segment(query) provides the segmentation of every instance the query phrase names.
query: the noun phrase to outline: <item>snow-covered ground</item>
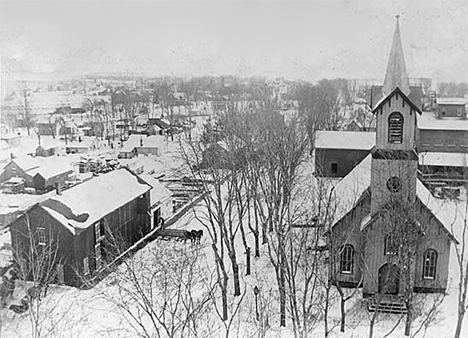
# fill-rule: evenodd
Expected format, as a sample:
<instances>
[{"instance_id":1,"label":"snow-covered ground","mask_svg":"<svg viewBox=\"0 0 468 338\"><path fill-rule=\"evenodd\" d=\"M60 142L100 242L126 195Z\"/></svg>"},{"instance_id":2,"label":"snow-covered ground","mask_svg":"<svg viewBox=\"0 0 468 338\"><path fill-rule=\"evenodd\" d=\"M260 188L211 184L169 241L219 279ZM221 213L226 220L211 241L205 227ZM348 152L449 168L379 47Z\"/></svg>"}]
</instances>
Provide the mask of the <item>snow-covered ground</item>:
<instances>
[{"instance_id":1,"label":"snow-covered ground","mask_svg":"<svg viewBox=\"0 0 468 338\"><path fill-rule=\"evenodd\" d=\"M42 325L44 329L53 328L47 332L47 337L136 337L137 335L122 311L108 298L102 296L103 291L110 293L116 292L115 282L119 277L120 266L116 272L111 273L92 289L84 290L60 286L50 288L48 296L42 301L42 314L47 314ZM258 286L260 290L261 309L263 314L268 314L270 326L265 337L293 337L292 324L288 317L286 328L279 328L277 293L275 272L269 261L266 246L262 246L261 258L252 258L252 274L245 277L245 259L243 246L240 237L236 247L241 274L241 286L245 296L230 330L230 337L258 337L259 326L255 318L255 297L253 292L254 286ZM449 282L446 296L426 332L421 332L419 337L438 338L452 337L455 328L457 308L457 290L458 272L455 252L452 248ZM348 311L346 333L340 333L338 325L331 331L330 337L368 337L370 315L360 293L346 304ZM7 310L1 310L2 326L1 337L31 337L30 318L27 313L19 315ZM200 337L218 337L225 336L225 330L211 303L208 312L204 315L198 333ZM201 259L207 263L200 269L207 277L214 272L214 259L209 237L206 233L199 246ZM172 228L192 230L204 228L193 214L202 215L205 209L200 205L187 213L174 224ZM190 244L168 242L157 240L152 242L135 254L133 259L145 262L152 250L185 245L197 250L197 246ZM381 337L391 330L393 326L399 319L398 315L381 314L375 328L374 337ZM175 152L170 152L163 157L164 163L160 169L166 171L177 165ZM440 295L424 295L416 298L425 304L420 306L423 312L429 310L432 303ZM329 319L330 327L336 326L340 317L338 302L334 302ZM452 212L457 202L461 208L466 199L466 191L459 202L450 201L444 204L441 212ZM229 278L229 302L234 305L241 298L232 296L232 278ZM323 336L322 320L318 322L311 337ZM390 336L390 337L403 337L404 320ZM308 176L313 170L313 165L309 159L304 168ZM24 292L24 287L17 287L15 298L19 300ZM253 248L253 235L247 230L247 240ZM467 323L462 333L462 337L468 336ZM174 155L174 160L169 165L166 159ZM461 226L461 219L457 218L456 229ZM417 318L413 326L416 329L420 324ZM171 146L176 148L175 141ZM222 300L218 296L217 303ZM231 265L226 261L227 266Z\"/></svg>"}]
</instances>

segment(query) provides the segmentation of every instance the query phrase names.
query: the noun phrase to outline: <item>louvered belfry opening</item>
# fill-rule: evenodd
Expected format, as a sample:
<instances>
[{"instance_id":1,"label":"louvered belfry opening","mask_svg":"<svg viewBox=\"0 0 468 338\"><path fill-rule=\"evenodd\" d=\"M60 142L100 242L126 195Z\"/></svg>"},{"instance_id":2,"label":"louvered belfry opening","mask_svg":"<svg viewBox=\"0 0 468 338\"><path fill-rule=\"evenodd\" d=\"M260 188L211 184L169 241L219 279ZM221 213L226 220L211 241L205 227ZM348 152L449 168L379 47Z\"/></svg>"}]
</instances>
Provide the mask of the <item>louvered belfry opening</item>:
<instances>
[{"instance_id":1,"label":"louvered belfry opening","mask_svg":"<svg viewBox=\"0 0 468 338\"><path fill-rule=\"evenodd\" d=\"M388 121L388 137L389 143L395 143L400 144L402 143L403 133L403 117L401 113L397 112L394 112L390 114Z\"/></svg>"}]
</instances>

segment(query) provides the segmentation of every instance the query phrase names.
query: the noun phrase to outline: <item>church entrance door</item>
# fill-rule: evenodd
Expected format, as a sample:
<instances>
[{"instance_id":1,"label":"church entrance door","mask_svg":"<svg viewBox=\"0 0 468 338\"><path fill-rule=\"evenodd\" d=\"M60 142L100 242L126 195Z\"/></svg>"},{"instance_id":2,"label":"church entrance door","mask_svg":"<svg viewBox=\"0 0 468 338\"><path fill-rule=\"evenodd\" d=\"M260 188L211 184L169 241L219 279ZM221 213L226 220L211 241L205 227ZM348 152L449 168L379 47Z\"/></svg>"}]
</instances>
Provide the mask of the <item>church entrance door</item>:
<instances>
[{"instance_id":1,"label":"church entrance door","mask_svg":"<svg viewBox=\"0 0 468 338\"><path fill-rule=\"evenodd\" d=\"M387 263L382 266L379 270L378 277L379 284L378 285L378 289L379 293L391 294L396 295L399 291L400 273L399 269L395 264L391 264Z\"/></svg>"}]
</instances>

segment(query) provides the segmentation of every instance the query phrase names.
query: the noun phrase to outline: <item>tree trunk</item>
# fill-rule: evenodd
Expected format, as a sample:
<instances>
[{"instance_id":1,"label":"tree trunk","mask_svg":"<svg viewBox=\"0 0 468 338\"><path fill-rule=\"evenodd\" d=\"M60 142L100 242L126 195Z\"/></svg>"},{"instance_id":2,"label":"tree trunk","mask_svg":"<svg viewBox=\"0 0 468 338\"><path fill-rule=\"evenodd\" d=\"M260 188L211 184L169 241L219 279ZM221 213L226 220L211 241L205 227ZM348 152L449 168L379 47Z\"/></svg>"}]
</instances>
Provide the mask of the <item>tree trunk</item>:
<instances>
[{"instance_id":1,"label":"tree trunk","mask_svg":"<svg viewBox=\"0 0 468 338\"><path fill-rule=\"evenodd\" d=\"M406 336L410 336L412 321L412 317L413 317L411 305L408 301L407 303L407 313L405 326L405 330L404 335Z\"/></svg>"},{"instance_id":2,"label":"tree trunk","mask_svg":"<svg viewBox=\"0 0 468 338\"><path fill-rule=\"evenodd\" d=\"M328 337L329 332L328 327L328 317L329 303L329 299L330 287L328 286L326 287L325 298L324 317L324 336L327 337Z\"/></svg>"},{"instance_id":3,"label":"tree trunk","mask_svg":"<svg viewBox=\"0 0 468 338\"><path fill-rule=\"evenodd\" d=\"M341 312L340 332L345 332L345 323L346 317L345 319L346 314L345 309L345 302L346 302L344 298L341 298L341 302L340 306Z\"/></svg>"},{"instance_id":4,"label":"tree trunk","mask_svg":"<svg viewBox=\"0 0 468 338\"><path fill-rule=\"evenodd\" d=\"M455 333L454 338L460 338L461 332L462 327L465 313L464 307L463 306L459 306L458 314L457 319L456 329Z\"/></svg>"},{"instance_id":5,"label":"tree trunk","mask_svg":"<svg viewBox=\"0 0 468 338\"><path fill-rule=\"evenodd\" d=\"M228 319L228 307L227 292L227 288L222 288L222 304L223 312L222 317L223 321L229 320Z\"/></svg>"},{"instance_id":6,"label":"tree trunk","mask_svg":"<svg viewBox=\"0 0 468 338\"><path fill-rule=\"evenodd\" d=\"M234 296L240 296L241 294L240 288L239 273L239 267L236 261L234 259L232 262L233 275L234 289Z\"/></svg>"},{"instance_id":7,"label":"tree trunk","mask_svg":"<svg viewBox=\"0 0 468 338\"><path fill-rule=\"evenodd\" d=\"M259 246L259 232L257 231L258 232L254 232L255 246L255 257L260 257Z\"/></svg>"},{"instance_id":8,"label":"tree trunk","mask_svg":"<svg viewBox=\"0 0 468 338\"><path fill-rule=\"evenodd\" d=\"M283 267L279 266L280 272L280 300L280 326L285 328L286 324L286 300L285 277L283 269Z\"/></svg>"},{"instance_id":9,"label":"tree trunk","mask_svg":"<svg viewBox=\"0 0 468 338\"><path fill-rule=\"evenodd\" d=\"M266 224L262 224L262 244L266 244L268 240L267 237L267 226Z\"/></svg>"},{"instance_id":10,"label":"tree trunk","mask_svg":"<svg viewBox=\"0 0 468 338\"><path fill-rule=\"evenodd\" d=\"M250 247L247 247L246 252L246 275L250 275L251 271L250 260L251 262L250 255L250 251L251 251Z\"/></svg>"}]
</instances>

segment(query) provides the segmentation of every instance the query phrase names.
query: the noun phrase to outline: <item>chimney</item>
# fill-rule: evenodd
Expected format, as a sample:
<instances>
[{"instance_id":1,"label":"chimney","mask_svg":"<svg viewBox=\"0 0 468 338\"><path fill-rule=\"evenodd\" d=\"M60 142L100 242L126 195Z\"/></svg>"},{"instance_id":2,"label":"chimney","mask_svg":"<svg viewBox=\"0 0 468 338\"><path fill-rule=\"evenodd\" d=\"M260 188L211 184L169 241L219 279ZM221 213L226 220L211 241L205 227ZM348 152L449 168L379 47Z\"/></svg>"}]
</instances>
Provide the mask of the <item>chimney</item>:
<instances>
[{"instance_id":1,"label":"chimney","mask_svg":"<svg viewBox=\"0 0 468 338\"><path fill-rule=\"evenodd\" d=\"M143 140L141 136L140 139L140 147L143 147Z\"/></svg>"},{"instance_id":2,"label":"chimney","mask_svg":"<svg viewBox=\"0 0 468 338\"><path fill-rule=\"evenodd\" d=\"M62 190L61 183L57 182L55 184L56 190L56 194L60 196L62 192Z\"/></svg>"}]
</instances>

